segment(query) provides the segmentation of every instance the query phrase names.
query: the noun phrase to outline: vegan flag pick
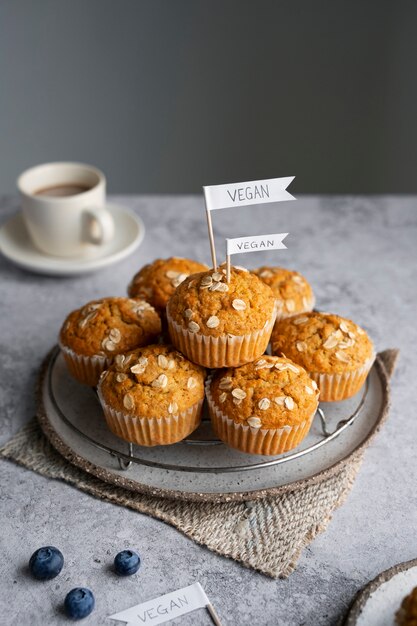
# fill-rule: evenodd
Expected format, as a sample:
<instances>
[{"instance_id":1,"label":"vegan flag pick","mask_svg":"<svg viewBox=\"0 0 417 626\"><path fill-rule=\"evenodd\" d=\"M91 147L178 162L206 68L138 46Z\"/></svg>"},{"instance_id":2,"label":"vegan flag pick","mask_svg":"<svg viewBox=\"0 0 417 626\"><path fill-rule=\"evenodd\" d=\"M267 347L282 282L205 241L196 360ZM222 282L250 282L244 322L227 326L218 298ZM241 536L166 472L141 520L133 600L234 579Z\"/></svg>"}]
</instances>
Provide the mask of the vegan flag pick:
<instances>
[{"instance_id":1,"label":"vegan flag pick","mask_svg":"<svg viewBox=\"0 0 417 626\"><path fill-rule=\"evenodd\" d=\"M149 625L156 625L161 624L200 608L206 608L210 615L215 626L221 626L220 621L204 590L198 582L189 586L167 594L163 595L120 612L109 616L109 619L116 620L124 623L128 626Z\"/></svg>"},{"instance_id":2,"label":"vegan flag pick","mask_svg":"<svg viewBox=\"0 0 417 626\"><path fill-rule=\"evenodd\" d=\"M282 249L287 249L287 246L282 241L287 237L288 233L278 233L276 234L272 234L235 238L230 238L226 239L226 264L227 280L229 283L230 279L231 255L236 254L260 251Z\"/></svg>"},{"instance_id":3,"label":"vegan flag pick","mask_svg":"<svg viewBox=\"0 0 417 626\"><path fill-rule=\"evenodd\" d=\"M211 211L216 210L234 207L286 201L295 199L286 189L293 180L294 176L278 178L210 186L203 186L205 200L207 221L212 258L214 270L217 270L217 264L212 223L211 215Z\"/></svg>"}]
</instances>

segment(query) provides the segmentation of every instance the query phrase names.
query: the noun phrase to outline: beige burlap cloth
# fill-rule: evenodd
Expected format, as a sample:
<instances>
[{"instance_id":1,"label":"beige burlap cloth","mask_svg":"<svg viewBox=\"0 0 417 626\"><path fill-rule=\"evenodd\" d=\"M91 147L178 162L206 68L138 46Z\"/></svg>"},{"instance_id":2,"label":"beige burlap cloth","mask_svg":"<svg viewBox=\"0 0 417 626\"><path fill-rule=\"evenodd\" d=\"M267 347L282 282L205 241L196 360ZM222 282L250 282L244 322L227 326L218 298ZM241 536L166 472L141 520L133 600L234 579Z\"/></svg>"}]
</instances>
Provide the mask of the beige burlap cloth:
<instances>
[{"instance_id":1,"label":"beige burlap cloth","mask_svg":"<svg viewBox=\"0 0 417 626\"><path fill-rule=\"evenodd\" d=\"M173 500L139 494L107 483L70 464L51 445L39 427L37 420L33 419L0 450L0 455L49 478L61 479L96 497L152 516L172 525L196 542L221 555L232 558L246 566L275 578L289 576L294 569L301 552L327 526L335 509L343 503L352 486L362 460L364 449L360 449L345 462L294 489L273 497L268 497L248 502L232 502L220 503ZM388 394L388 380L394 368L397 350L387 350L377 356L386 384ZM388 399L379 423L380 426L388 411Z\"/></svg>"}]
</instances>

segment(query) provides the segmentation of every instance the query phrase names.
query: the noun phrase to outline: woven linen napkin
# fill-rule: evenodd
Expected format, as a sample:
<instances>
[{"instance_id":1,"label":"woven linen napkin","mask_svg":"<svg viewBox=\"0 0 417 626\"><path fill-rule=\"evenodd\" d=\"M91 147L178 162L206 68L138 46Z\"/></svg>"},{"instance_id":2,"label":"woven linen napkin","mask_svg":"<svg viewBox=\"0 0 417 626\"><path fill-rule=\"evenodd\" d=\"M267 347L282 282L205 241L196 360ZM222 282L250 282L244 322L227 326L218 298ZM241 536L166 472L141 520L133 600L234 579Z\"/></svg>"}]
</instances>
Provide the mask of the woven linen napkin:
<instances>
[{"instance_id":1,"label":"woven linen napkin","mask_svg":"<svg viewBox=\"0 0 417 626\"><path fill-rule=\"evenodd\" d=\"M353 455L336 472L325 473L316 480L310 481L280 495L246 502L230 502L222 503L181 501L139 494L105 482L72 465L55 450L43 433L36 419L32 420L0 450L0 455L49 478L60 479L96 497L152 516L172 525L196 542L219 554L230 558L273 578L288 577L294 569L302 550L321 532L325 530L334 510L343 503L351 488L362 461L363 450ZM377 356L389 379L393 371L398 350L387 350Z\"/></svg>"}]
</instances>

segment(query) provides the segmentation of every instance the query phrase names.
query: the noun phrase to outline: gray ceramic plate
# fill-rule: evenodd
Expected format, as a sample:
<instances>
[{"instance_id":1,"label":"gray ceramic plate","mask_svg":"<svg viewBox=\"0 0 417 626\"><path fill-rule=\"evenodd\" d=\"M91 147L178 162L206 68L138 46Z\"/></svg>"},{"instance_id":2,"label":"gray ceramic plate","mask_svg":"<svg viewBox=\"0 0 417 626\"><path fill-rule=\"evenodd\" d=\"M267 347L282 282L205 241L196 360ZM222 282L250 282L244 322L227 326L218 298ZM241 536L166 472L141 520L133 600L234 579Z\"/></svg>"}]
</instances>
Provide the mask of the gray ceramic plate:
<instances>
[{"instance_id":1,"label":"gray ceramic plate","mask_svg":"<svg viewBox=\"0 0 417 626\"><path fill-rule=\"evenodd\" d=\"M409 594L413 588L417 586L417 559L399 564L381 573L359 593L354 602L345 621L343 626L395 626L395 614L401 605L403 598Z\"/></svg>"},{"instance_id":2,"label":"gray ceramic plate","mask_svg":"<svg viewBox=\"0 0 417 626\"><path fill-rule=\"evenodd\" d=\"M242 499L246 500L281 493L302 483L315 482L335 472L363 450L380 426L388 408L388 384L386 372L379 355L370 373L366 397L363 388L354 398L338 403L322 403L330 431L334 431L342 421L352 415L362 401L363 406L353 423L344 427L339 435L324 442L320 416L316 416L309 434L296 451L275 458L244 454L221 443L213 443L209 422L205 421L187 442L150 448L133 446L135 460L127 470L121 470L116 453L122 456L130 454L128 444L115 436L108 430L95 392L72 379L59 352L56 348L50 355L41 381L39 419L44 432L58 451L73 463L104 480L139 492L179 499L222 501ZM305 449L314 447L306 454Z\"/></svg>"}]
</instances>

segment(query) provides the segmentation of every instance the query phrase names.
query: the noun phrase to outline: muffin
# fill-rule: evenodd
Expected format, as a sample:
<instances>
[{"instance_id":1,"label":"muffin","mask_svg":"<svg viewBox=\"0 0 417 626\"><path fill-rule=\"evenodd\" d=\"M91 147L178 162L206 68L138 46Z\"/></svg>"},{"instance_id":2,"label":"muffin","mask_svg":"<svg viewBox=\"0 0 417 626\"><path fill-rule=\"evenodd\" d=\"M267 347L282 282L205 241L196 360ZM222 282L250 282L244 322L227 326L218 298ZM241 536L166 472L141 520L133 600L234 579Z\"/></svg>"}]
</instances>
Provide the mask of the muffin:
<instances>
[{"instance_id":1,"label":"muffin","mask_svg":"<svg viewBox=\"0 0 417 626\"><path fill-rule=\"evenodd\" d=\"M415 587L408 596L406 596L402 602L400 609L397 612L395 616L395 623L399 626L417 626L417 587Z\"/></svg>"},{"instance_id":2,"label":"muffin","mask_svg":"<svg viewBox=\"0 0 417 626\"><path fill-rule=\"evenodd\" d=\"M310 378L304 369L287 358L264 355L260 360L235 368L230 368L216 373L211 381L207 381L206 390L210 414L214 430L222 441L244 452L255 454L270 455L280 454L296 447L308 433L318 405L318 391L316 383Z\"/></svg>"},{"instance_id":3,"label":"muffin","mask_svg":"<svg viewBox=\"0 0 417 626\"><path fill-rule=\"evenodd\" d=\"M133 298L141 298L147 301L159 312L164 313L168 301L178 286L182 282L191 274L207 270L207 266L192 260L178 257L173 257L166 259L157 259L152 263L145 266L134 276L128 287L128 295Z\"/></svg>"},{"instance_id":4,"label":"muffin","mask_svg":"<svg viewBox=\"0 0 417 626\"><path fill-rule=\"evenodd\" d=\"M96 385L102 371L108 367L116 355L154 342L161 331L161 324L160 317L153 307L143 300L116 297L95 300L70 313L62 326L59 337L59 343L70 372L79 382L92 386Z\"/></svg>"},{"instance_id":5,"label":"muffin","mask_svg":"<svg viewBox=\"0 0 417 626\"><path fill-rule=\"evenodd\" d=\"M226 282L226 270L222 268L215 272L211 270L193 275L183 281L170 299L167 306L167 316L169 332L174 345L192 361L206 367L217 368L236 366L252 361L264 353L268 343L276 315L275 298L271 289L256 276L243 268L233 267L231 271L230 283Z\"/></svg>"},{"instance_id":6,"label":"muffin","mask_svg":"<svg viewBox=\"0 0 417 626\"><path fill-rule=\"evenodd\" d=\"M113 365L102 374L98 387L98 394L108 426L113 433L126 441L146 446L165 445L172 444L183 439L196 429L200 422L204 395L204 386L205 374L204 369L192 363L172 347L160 344L137 349L126 354L116 356Z\"/></svg>"},{"instance_id":7,"label":"muffin","mask_svg":"<svg viewBox=\"0 0 417 626\"><path fill-rule=\"evenodd\" d=\"M273 267L263 266L253 271L261 280L271 287L277 300L277 320L281 319L302 313L312 311L315 304L315 298L312 288L305 278L298 272L279 267Z\"/></svg>"},{"instance_id":8,"label":"muffin","mask_svg":"<svg viewBox=\"0 0 417 626\"><path fill-rule=\"evenodd\" d=\"M311 312L278 321L274 328L271 339L272 349L273 354L284 354L306 369L312 379L316 381L319 388L321 401L337 401L351 397L361 388L374 361L375 354L372 342L364 330L352 321L333 314L316 312Z\"/></svg>"}]
</instances>

